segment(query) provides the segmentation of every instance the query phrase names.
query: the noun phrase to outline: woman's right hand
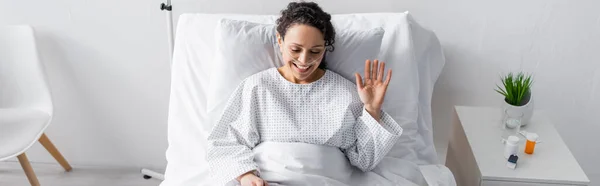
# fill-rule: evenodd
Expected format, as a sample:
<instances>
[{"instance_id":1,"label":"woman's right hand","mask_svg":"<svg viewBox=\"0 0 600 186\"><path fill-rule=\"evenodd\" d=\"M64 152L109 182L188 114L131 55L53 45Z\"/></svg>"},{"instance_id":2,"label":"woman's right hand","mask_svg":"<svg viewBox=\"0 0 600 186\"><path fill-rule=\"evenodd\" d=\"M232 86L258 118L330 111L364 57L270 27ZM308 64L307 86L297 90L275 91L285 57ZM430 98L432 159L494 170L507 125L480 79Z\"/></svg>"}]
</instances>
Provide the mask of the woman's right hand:
<instances>
[{"instance_id":1,"label":"woman's right hand","mask_svg":"<svg viewBox=\"0 0 600 186\"><path fill-rule=\"evenodd\" d=\"M257 176L251 172L249 172L239 177L239 181L241 184L241 186L268 186L267 182Z\"/></svg>"}]
</instances>

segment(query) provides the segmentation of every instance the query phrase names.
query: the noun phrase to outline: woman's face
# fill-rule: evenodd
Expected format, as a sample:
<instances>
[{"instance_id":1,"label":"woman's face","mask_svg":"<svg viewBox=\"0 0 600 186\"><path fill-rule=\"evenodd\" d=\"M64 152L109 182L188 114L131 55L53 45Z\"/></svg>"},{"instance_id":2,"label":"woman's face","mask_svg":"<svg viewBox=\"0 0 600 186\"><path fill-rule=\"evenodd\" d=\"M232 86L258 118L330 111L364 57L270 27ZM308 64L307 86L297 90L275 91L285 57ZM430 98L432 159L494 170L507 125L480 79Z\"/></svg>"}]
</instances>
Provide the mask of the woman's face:
<instances>
[{"instance_id":1,"label":"woman's face","mask_svg":"<svg viewBox=\"0 0 600 186\"><path fill-rule=\"evenodd\" d=\"M282 38L278 33L278 41L283 58L284 64L297 80L303 81L310 80L314 80L315 72L320 64L325 50L325 42L323 34L316 28L308 25L300 24L296 24L289 27L284 38Z\"/></svg>"}]
</instances>

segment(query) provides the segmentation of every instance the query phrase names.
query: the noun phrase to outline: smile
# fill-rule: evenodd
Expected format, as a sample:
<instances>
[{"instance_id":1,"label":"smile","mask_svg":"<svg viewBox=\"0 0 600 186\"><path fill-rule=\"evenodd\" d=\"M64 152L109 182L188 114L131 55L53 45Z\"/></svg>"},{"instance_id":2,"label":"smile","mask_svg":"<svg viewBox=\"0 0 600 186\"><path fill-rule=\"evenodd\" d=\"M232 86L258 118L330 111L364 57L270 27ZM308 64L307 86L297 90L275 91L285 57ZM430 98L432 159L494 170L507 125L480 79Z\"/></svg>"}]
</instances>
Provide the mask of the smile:
<instances>
[{"instance_id":1,"label":"smile","mask_svg":"<svg viewBox=\"0 0 600 186\"><path fill-rule=\"evenodd\" d=\"M295 63L293 63L294 66L297 72L301 73L305 73L308 72L308 68L309 69L314 65L307 65L309 66L303 65L299 65Z\"/></svg>"}]
</instances>

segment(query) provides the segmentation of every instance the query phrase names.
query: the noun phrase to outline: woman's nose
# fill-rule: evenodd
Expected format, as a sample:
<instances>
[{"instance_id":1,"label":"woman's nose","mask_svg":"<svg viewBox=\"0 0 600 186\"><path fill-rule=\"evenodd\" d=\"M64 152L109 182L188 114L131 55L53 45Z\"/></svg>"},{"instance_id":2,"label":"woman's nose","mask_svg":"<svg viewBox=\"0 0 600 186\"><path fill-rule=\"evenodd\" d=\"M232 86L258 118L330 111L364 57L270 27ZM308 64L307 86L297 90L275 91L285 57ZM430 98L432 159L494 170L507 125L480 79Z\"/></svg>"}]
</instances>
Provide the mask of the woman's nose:
<instances>
[{"instance_id":1,"label":"woman's nose","mask_svg":"<svg viewBox=\"0 0 600 186\"><path fill-rule=\"evenodd\" d=\"M308 63L308 55L306 53L302 53L297 60L305 64Z\"/></svg>"}]
</instances>

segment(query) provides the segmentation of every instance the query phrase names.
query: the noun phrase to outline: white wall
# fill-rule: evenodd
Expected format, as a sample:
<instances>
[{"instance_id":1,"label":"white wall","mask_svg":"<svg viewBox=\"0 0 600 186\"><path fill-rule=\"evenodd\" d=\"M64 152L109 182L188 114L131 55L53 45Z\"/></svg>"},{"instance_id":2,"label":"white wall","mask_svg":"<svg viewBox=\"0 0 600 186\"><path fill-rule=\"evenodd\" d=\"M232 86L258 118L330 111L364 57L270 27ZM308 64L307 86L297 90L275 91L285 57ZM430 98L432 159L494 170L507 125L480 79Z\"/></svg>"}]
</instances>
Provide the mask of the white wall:
<instances>
[{"instance_id":1,"label":"white wall","mask_svg":"<svg viewBox=\"0 0 600 186\"><path fill-rule=\"evenodd\" d=\"M55 105L55 117L46 134L72 164L103 165L134 167L146 166L159 168L165 165L164 151L167 145L166 138L166 126L170 76L164 25L164 16L158 8L159 1L96 1L56 0L52 1L40 0L0 0L0 25L32 23L37 34L41 56L46 64ZM53 158L37 143L28 153L31 160L41 162L54 162Z\"/></svg>"},{"instance_id":2,"label":"white wall","mask_svg":"<svg viewBox=\"0 0 600 186\"><path fill-rule=\"evenodd\" d=\"M321 0L320 4L330 13L397 12L409 10L421 24L436 31L445 49L447 64L437 84L433 98L436 145L441 155L445 154L445 141L453 105L499 106L502 98L493 89L501 72L524 70L535 73L534 96L536 107L548 110L562 137L595 185L600 185L600 160L596 158L600 151L600 146L589 143L600 139L594 132L600 130L600 93L600 40L600 1L589 0L567 1L556 0L504 1L460 0L408 0L402 1L380 0L361 1ZM166 147L166 115L168 100L169 76L163 12L158 11L159 0L128 0L80 1L58 0L51 2L40 0L0 1L0 25L8 24L29 23L36 27L43 56L48 68L56 106L55 121L48 130L48 134L69 160L75 164L94 164L160 168L165 165L164 154ZM277 0L247 1L237 0L174 0L175 15L185 12L265 14L277 14L288 2ZM30 152L30 158L34 161L52 162L50 157L36 145Z\"/></svg>"}]
</instances>

